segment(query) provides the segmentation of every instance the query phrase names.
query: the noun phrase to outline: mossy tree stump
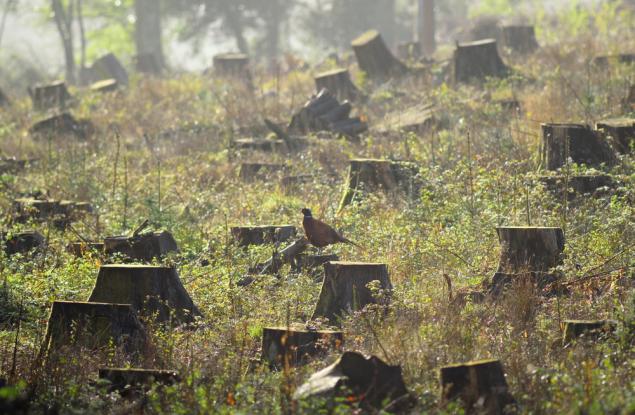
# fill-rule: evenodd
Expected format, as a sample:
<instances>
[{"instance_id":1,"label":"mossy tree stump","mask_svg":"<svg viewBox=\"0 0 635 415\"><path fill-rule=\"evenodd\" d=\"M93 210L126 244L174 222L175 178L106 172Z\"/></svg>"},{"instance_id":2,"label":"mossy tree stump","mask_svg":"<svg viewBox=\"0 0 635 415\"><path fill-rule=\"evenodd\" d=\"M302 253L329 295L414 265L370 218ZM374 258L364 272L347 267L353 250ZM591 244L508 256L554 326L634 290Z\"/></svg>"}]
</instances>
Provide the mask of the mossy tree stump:
<instances>
[{"instance_id":1,"label":"mossy tree stump","mask_svg":"<svg viewBox=\"0 0 635 415\"><path fill-rule=\"evenodd\" d=\"M495 39L484 39L478 41L466 43L458 43L453 56L453 77L454 83L466 83L474 80L481 81L489 77L504 77L510 72L498 54L497 43Z\"/></svg>"},{"instance_id":2,"label":"mossy tree stump","mask_svg":"<svg viewBox=\"0 0 635 415\"><path fill-rule=\"evenodd\" d=\"M536 40L534 26L530 25L507 25L500 28L500 38L502 46L520 54L529 54L540 48Z\"/></svg>"},{"instance_id":3,"label":"mossy tree stump","mask_svg":"<svg viewBox=\"0 0 635 415\"><path fill-rule=\"evenodd\" d=\"M359 97L360 92L352 81L348 69L344 68L340 68L320 73L315 76L315 80L316 90L328 89L338 100L343 101L347 100L353 102Z\"/></svg>"},{"instance_id":4,"label":"mossy tree stump","mask_svg":"<svg viewBox=\"0 0 635 415\"><path fill-rule=\"evenodd\" d=\"M563 323L564 327L563 336L563 344L566 345L571 343L577 339L582 338L589 340L595 341L609 336L615 332L617 328L617 322L612 320L564 320Z\"/></svg>"},{"instance_id":5,"label":"mossy tree stump","mask_svg":"<svg viewBox=\"0 0 635 415\"><path fill-rule=\"evenodd\" d=\"M375 263L329 262L324 265L324 279L317 304L313 313L312 319L324 317L333 323L337 323L338 319L354 311L359 311L369 304L375 304L377 300L367 285L374 281L378 281L380 289L390 291L392 287L386 264Z\"/></svg>"},{"instance_id":6,"label":"mossy tree stump","mask_svg":"<svg viewBox=\"0 0 635 415\"><path fill-rule=\"evenodd\" d=\"M492 279L492 293L499 294L505 286L516 278L528 276L540 287L556 279L556 275L551 270L555 267L562 264L565 241L564 234L561 228L551 227L499 227L497 229L501 250L498 269Z\"/></svg>"},{"instance_id":7,"label":"mossy tree stump","mask_svg":"<svg viewBox=\"0 0 635 415\"><path fill-rule=\"evenodd\" d=\"M133 308L128 304L114 304L79 302L55 301L52 306L43 347L49 357L68 347L77 347L96 351L107 349L113 345L137 361L143 356L147 343L147 336L145 330Z\"/></svg>"},{"instance_id":8,"label":"mossy tree stump","mask_svg":"<svg viewBox=\"0 0 635 415\"><path fill-rule=\"evenodd\" d=\"M239 53L224 53L213 56L213 65L215 74L227 78L232 78L244 81L247 85L251 85L252 79L251 77L249 57L245 54Z\"/></svg>"},{"instance_id":9,"label":"mossy tree stump","mask_svg":"<svg viewBox=\"0 0 635 415\"><path fill-rule=\"evenodd\" d=\"M292 225L261 225L259 226L235 226L230 229L232 237L237 244L242 247L253 245L273 244L287 241L294 237L297 233L296 227Z\"/></svg>"},{"instance_id":10,"label":"mossy tree stump","mask_svg":"<svg viewBox=\"0 0 635 415\"><path fill-rule=\"evenodd\" d=\"M4 248L6 255L11 256L17 254L27 254L37 250L45 246L45 237L36 231L24 231L12 235L8 237L2 233L2 238L4 241L5 246Z\"/></svg>"},{"instance_id":11,"label":"mossy tree stump","mask_svg":"<svg viewBox=\"0 0 635 415\"><path fill-rule=\"evenodd\" d=\"M499 360L483 360L442 367L440 371L440 381L442 392L442 402L447 403L459 399L467 414L488 414L493 415L505 413L505 407L514 404L515 400L509 392L502 365Z\"/></svg>"},{"instance_id":12,"label":"mossy tree stump","mask_svg":"<svg viewBox=\"0 0 635 415\"><path fill-rule=\"evenodd\" d=\"M397 59L390 51L386 45L380 33L375 30L369 30L351 42L360 69L366 73L372 81L383 82L391 78L405 75L408 71L407 66Z\"/></svg>"},{"instance_id":13,"label":"mossy tree stump","mask_svg":"<svg viewBox=\"0 0 635 415\"><path fill-rule=\"evenodd\" d=\"M391 193L400 192L412 197L416 197L419 193L420 187L420 183L417 179L419 168L415 163L385 160L369 159L351 159L350 163L347 188L345 190L339 208L340 210L351 203L358 194L365 192L383 191L389 194Z\"/></svg>"},{"instance_id":14,"label":"mossy tree stump","mask_svg":"<svg viewBox=\"0 0 635 415\"><path fill-rule=\"evenodd\" d=\"M160 258L165 256L172 252L178 252L178 246L171 233L161 229L162 231L150 232L132 236L116 236L104 238L104 250L106 255L120 254L129 259L149 262L156 258Z\"/></svg>"},{"instance_id":15,"label":"mossy tree stump","mask_svg":"<svg viewBox=\"0 0 635 415\"><path fill-rule=\"evenodd\" d=\"M578 175L566 177L561 175L553 176L545 176L540 178L546 188L558 197L562 197L566 194L568 200L572 200L581 195L601 196L605 194L609 194L616 186L615 180L609 174L599 174L595 175Z\"/></svg>"},{"instance_id":16,"label":"mossy tree stump","mask_svg":"<svg viewBox=\"0 0 635 415\"><path fill-rule=\"evenodd\" d=\"M596 130L600 131L601 135L608 139L611 139L614 147L620 154L631 154L635 153L635 119L631 118L620 118L618 119L609 119L600 121L596 123Z\"/></svg>"},{"instance_id":17,"label":"mossy tree stump","mask_svg":"<svg viewBox=\"0 0 635 415\"><path fill-rule=\"evenodd\" d=\"M180 378L177 372L168 370L129 368L100 368L98 372L99 379L107 380L110 384L109 391L124 391L128 392L130 387L134 390L142 390L149 389L153 384L172 385L179 382Z\"/></svg>"},{"instance_id":18,"label":"mossy tree stump","mask_svg":"<svg viewBox=\"0 0 635 415\"><path fill-rule=\"evenodd\" d=\"M43 111L51 109L64 109L70 104L73 98L68 91L65 81L58 81L53 83L37 85L29 89L28 91L35 109Z\"/></svg>"},{"instance_id":19,"label":"mossy tree stump","mask_svg":"<svg viewBox=\"0 0 635 415\"><path fill-rule=\"evenodd\" d=\"M557 170L565 165L567 158L570 158L573 162L590 166L599 166L602 164L609 166L616 164L617 160L615 155L609 144L596 133L587 126L579 124L542 124L543 140L542 138L543 150L543 157L547 170Z\"/></svg>"},{"instance_id":20,"label":"mossy tree stump","mask_svg":"<svg viewBox=\"0 0 635 415\"><path fill-rule=\"evenodd\" d=\"M175 268L143 265L106 265L101 267L94 287L88 301L93 302L130 304L139 315L155 318L156 322L165 323L170 322L178 324L192 322L200 313L184 287Z\"/></svg>"},{"instance_id":21,"label":"mossy tree stump","mask_svg":"<svg viewBox=\"0 0 635 415\"><path fill-rule=\"evenodd\" d=\"M312 357L333 349L339 349L343 343L343 334L341 331L323 330L310 330L296 329L284 327L266 327L263 329L262 348L262 359L272 367L277 368L282 368L288 365L293 366L299 365L307 362L308 358Z\"/></svg>"},{"instance_id":22,"label":"mossy tree stump","mask_svg":"<svg viewBox=\"0 0 635 415\"><path fill-rule=\"evenodd\" d=\"M94 83L106 80L115 80L117 85L126 86L129 84L129 77L128 73L116 56L112 53L107 53L94 61L89 70L90 76L89 83Z\"/></svg>"},{"instance_id":23,"label":"mossy tree stump","mask_svg":"<svg viewBox=\"0 0 635 415\"><path fill-rule=\"evenodd\" d=\"M239 171L239 178L244 182L252 182L257 180L261 180L269 178L278 173L284 172L286 168L285 164L271 163L255 163L241 163Z\"/></svg>"},{"instance_id":24,"label":"mossy tree stump","mask_svg":"<svg viewBox=\"0 0 635 415\"><path fill-rule=\"evenodd\" d=\"M359 353L351 351L347 351L333 364L315 373L294 392L294 400L308 400L314 398L326 398L329 405L333 404L333 399L338 397L345 398L345 402L356 403L371 414L379 409L390 412L399 412L406 409L412 405L413 400L406 388L402 375L401 367L388 365L376 356L366 357Z\"/></svg>"}]
</instances>

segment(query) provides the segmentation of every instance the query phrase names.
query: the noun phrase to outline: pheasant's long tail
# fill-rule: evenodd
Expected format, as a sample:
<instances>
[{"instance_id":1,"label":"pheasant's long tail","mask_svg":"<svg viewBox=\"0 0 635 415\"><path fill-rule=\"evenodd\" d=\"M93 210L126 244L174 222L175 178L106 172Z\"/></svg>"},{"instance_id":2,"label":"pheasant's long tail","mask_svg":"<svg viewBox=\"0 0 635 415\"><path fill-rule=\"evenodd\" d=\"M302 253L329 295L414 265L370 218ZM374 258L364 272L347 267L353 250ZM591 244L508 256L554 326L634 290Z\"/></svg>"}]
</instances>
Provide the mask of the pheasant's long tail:
<instances>
[{"instance_id":1,"label":"pheasant's long tail","mask_svg":"<svg viewBox=\"0 0 635 415\"><path fill-rule=\"evenodd\" d=\"M352 245L364 251L365 251L365 248L355 242L343 237L342 238L342 242Z\"/></svg>"}]
</instances>

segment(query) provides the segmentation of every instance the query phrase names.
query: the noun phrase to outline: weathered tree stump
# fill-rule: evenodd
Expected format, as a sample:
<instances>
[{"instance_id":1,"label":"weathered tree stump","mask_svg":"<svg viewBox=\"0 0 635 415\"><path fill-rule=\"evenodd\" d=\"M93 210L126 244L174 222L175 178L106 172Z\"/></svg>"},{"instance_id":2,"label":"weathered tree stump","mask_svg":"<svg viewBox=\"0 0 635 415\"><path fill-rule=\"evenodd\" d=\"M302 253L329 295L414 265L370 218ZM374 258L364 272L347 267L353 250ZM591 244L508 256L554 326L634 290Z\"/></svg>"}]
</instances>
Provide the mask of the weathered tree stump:
<instances>
[{"instance_id":1,"label":"weathered tree stump","mask_svg":"<svg viewBox=\"0 0 635 415\"><path fill-rule=\"evenodd\" d=\"M73 98L69 93L65 82L61 81L59 81L45 85L38 85L28 89L29 94L33 103L35 110L65 109L71 102Z\"/></svg>"},{"instance_id":2,"label":"weathered tree stump","mask_svg":"<svg viewBox=\"0 0 635 415\"><path fill-rule=\"evenodd\" d=\"M172 385L180 382L180 378L176 371L167 370L128 368L100 368L98 372L99 379L110 381L109 391L123 391L130 392L130 387L134 391L149 389L153 384Z\"/></svg>"},{"instance_id":3,"label":"weathered tree stump","mask_svg":"<svg viewBox=\"0 0 635 415\"><path fill-rule=\"evenodd\" d=\"M391 78L405 75L408 71L407 66L397 59L390 51L384 42L379 32L375 30L370 30L352 41L352 46L359 66L362 71L366 72L371 80L379 82L383 82Z\"/></svg>"},{"instance_id":4,"label":"weathered tree stump","mask_svg":"<svg viewBox=\"0 0 635 415\"><path fill-rule=\"evenodd\" d=\"M379 409L389 412L399 412L406 409L412 405L414 400L407 390L401 372L401 367L388 365L376 356L366 357L359 353L351 351L347 351L333 364L315 373L302 385L294 393L294 400L305 400L313 398L329 398L328 404L332 406L334 398L346 398L344 402L357 403L363 408L372 413Z\"/></svg>"},{"instance_id":5,"label":"weathered tree stump","mask_svg":"<svg viewBox=\"0 0 635 415\"><path fill-rule=\"evenodd\" d=\"M101 267L94 287L88 301L93 302L130 304L139 315L155 318L155 321L162 323L172 322L177 324L186 323L191 323L200 313L184 287L175 268L157 266L135 265L106 265Z\"/></svg>"},{"instance_id":6,"label":"weathered tree stump","mask_svg":"<svg viewBox=\"0 0 635 415\"><path fill-rule=\"evenodd\" d=\"M540 287L544 287L545 285L554 281L558 277L551 270L555 267L562 264L565 241L562 229L553 227L499 227L497 229L501 250L498 269L493 277L490 292L495 295L500 294L506 285L518 278L528 276Z\"/></svg>"},{"instance_id":7,"label":"weathered tree stump","mask_svg":"<svg viewBox=\"0 0 635 415\"><path fill-rule=\"evenodd\" d=\"M291 268L296 272L300 272L303 270L315 270L322 267L325 264L329 262L335 262L339 261L338 255L334 254L321 255L305 254L301 254L296 256L295 257L295 262Z\"/></svg>"},{"instance_id":8,"label":"weathered tree stump","mask_svg":"<svg viewBox=\"0 0 635 415\"><path fill-rule=\"evenodd\" d=\"M567 345L580 338L595 341L612 335L617 330L617 322L613 320L564 320L563 344Z\"/></svg>"},{"instance_id":9,"label":"weathered tree stump","mask_svg":"<svg viewBox=\"0 0 635 415\"><path fill-rule=\"evenodd\" d=\"M349 313L363 309L367 304L373 304L377 302L367 284L373 281L378 281L381 289L391 291L392 287L386 264L372 263L331 262L324 264L324 279L319 298L313 313L312 319L324 317L336 324L338 319Z\"/></svg>"},{"instance_id":10,"label":"weathered tree stump","mask_svg":"<svg viewBox=\"0 0 635 415\"><path fill-rule=\"evenodd\" d=\"M263 329L262 348L262 360L266 362L273 368L282 368L286 366L294 366L306 363L309 357L315 356L332 349L340 349L344 341L342 332L329 330L316 330L296 329L284 327L266 327Z\"/></svg>"},{"instance_id":11,"label":"weathered tree stump","mask_svg":"<svg viewBox=\"0 0 635 415\"><path fill-rule=\"evenodd\" d=\"M520 54L529 54L540 48L536 40L534 26L528 25L509 25L500 27L500 38L502 46Z\"/></svg>"},{"instance_id":12,"label":"weathered tree stump","mask_svg":"<svg viewBox=\"0 0 635 415\"><path fill-rule=\"evenodd\" d=\"M135 65L138 72L143 74L154 75L161 75L163 68L161 64L159 59L154 54L150 53L145 53L135 56Z\"/></svg>"},{"instance_id":13,"label":"weathered tree stump","mask_svg":"<svg viewBox=\"0 0 635 415\"><path fill-rule=\"evenodd\" d=\"M220 76L244 81L250 85L252 81L249 58L246 54L238 53L226 53L215 55L213 58L214 73Z\"/></svg>"},{"instance_id":14,"label":"weathered tree stump","mask_svg":"<svg viewBox=\"0 0 635 415\"><path fill-rule=\"evenodd\" d=\"M89 69L90 77L89 83L94 83L106 80L115 80L117 85L126 86L129 84L129 76L125 68L112 52L102 56L95 61Z\"/></svg>"},{"instance_id":15,"label":"weathered tree stump","mask_svg":"<svg viewBox=\"0 0 635 415\"><path fill-rule=\"evenodd\" d=\"M607 139L611 139L614 147L620 154L633 154L635 151L635 119L631 118L620 118L618 119L609 119L600 121L596 123L596 129Z\"/></svg>"},{"instance_id":16,"label":"weathered tree stump","mask_svg":"<svg viewBox=\"0 0 635 415\"><path fill-rule=\"evenodd\" d=\"M315 80L316 90L328 89L338 100L343 101L347 100L353 102L360 96L360 92L352 81L348 69L344 68L336 69L321 73L315 76Z\"/></svg>"},{"instance_id":17,"label":"weathered tree stump","mask_svg":"<svg viewBox=\"0 0 635 415\"><path fill-rule=\"evenodd\" d=\"M578 175L566 177L561 175L555 176L545 176L540 178L547 189L558 197L564 196L566 191L568 201L572 200L581 195L590 195L599 196L610 193L611 190L614 189L616 184L612 176L605 174L600 174L596 175Z\"/></svg>"},{"instance_id":18,"label":"weathered tree stump","mask_svg":"<svg viewBox=\"0 0 635 415\"><path fill-rule=\"evenodd\" d=\"M573 162L590 166L599 166L603 164L610 166L614 165L617 161L615 154L607 142L587 126L579 124L542 124L543 140L543 158L546 164L546 169L551 170L555 170L565 166L567 158L570 158Z\"/></svg>"},{"instance_id":19,"label":"weathered tree stump","mask_svg":"<svg viewBox=\"0 0 635 415\"><path fill-rule=\"evenodd\" d=\"M243 247L251 245L258 245L279 243L284 242L294 237L297 231L294 225L261 225L259 226L235 226L230 229L233 238L238 245Z\"/></svg>"},{"instance_id":20,"label":"weathered tree stump","mask_svg":"<svg viewBox=\"0 0 635 415\"><path fill-rule=\"evenodd\" d=\"M84 241L78 241L69 243L66 248L67 252L77 257L83 257L90 253L94 253L101 254L104 252L104 242Z\"/></svg>"},{"instance_id":21,"label":"weathered tree stump","mask_svg":"<svg viewBox=\"0 0 635 415\"><path fill-rule=\"evenodd\" d=\"M142 358L147 342L147 336L144 328L130 304L113 304L78 302L55 301L52 307L42 350L50 356L66 347L78 347L96 351L108 348L113 345L136 359Z\"/></svg>"},{"instance_id":22,"label":"weathered tree stump","mask_svg":"<svg viewBox=\"0 0 635 415\"><path fill-rule=\"evenodd\" d=\"M485 39L468 43L458 43L453 58L453 77L454 83L466 83L474 80L478 81L483 80L488 77L505 77L508 73L508 69L498 54L496 39Z\"/></svg>"},{"instance_id":23,"label":"weathered tree stump","mask_svg":"<svg viewBox=\"0 0 635 415\"><path fill-rule=\"evenodd\" d=\"M161 231L151 232L130 236L116 236L104 238L104 250L106 255L120 254L129 259L149 262L156 258L160 258L165 256L171 252L178 252L178 246L171 233L164 230Z\"/></svg>"},{"instance_id":24,"label":"weathered tree stump","mask_svg":"<svg viewBox=\"0 0 635 415\"><path fill-rule=\"evenodd\" d=\"M341 200L339 208L340 210L351 203L354 199L364 192L384 191L388 193L399 192L403 193L410 197L416 197L419 193L421 184L417 177L419 169L415 163L385 160L367 159L351 159L350 164L348 178L348 185Z\"/></svg>"},{"instance_id":25,"label":"weathered tree stump","mask_svg":"<svg viewBox=\"0 0 635 415\"><path fill-rule=\"evenodd\" d=\"M506 406L515 404L515 400L509 392L502 365L499 360L483 360L443 367L440 371L440 381L442 392L442 401L446 403L459 399L467 414L481 414L496 415L505 413Z\"/></svg>"},{"instance_id":26,"label":"weathered tree stump","mask_svg":"<svg viewBox=\"0 0 635 415\"><path fill-rule=\"evenodd\" d=\"M252 182L258 180L265 180L270 178L276 174L286 171L286 167L284 164L272 163L241 163L239 173L239 178L244 182Z\"/></svg>"},{"instance_id":27,"label":"weathered tree stump","mask_svg":"<svg viewBox=\"0 0 635 415\"><path fill-rule=\"evenodd\" d=\"M70 113L64 113L60 114L54 115L37 122L29 129L29 133L36 138L46 139L61 136L73 136L81 140L86 139L93 133L94 127L90 120L76 120Z\"/></svg>"},{"instance_id":28,"label":"weathered tree stump","mask_svg":"<svg viewBox=\"0 0 635 415\"><path fill-rule=\"evenodd\" d=\"M90 85L90 91L104 93L117 91L119 87L118 81L114 79L107 79L98 81Z\"/></svg>"},{"instance_id":29,"label":"weathered tree stump","mask_svg":"<svg viewBox=\"0 0 635 415\"><path fill-rule=\"evenodd\" d=\"M45 237L36 231L25 231L10 235L8 238L6 234L1 235L5 245L4 249L7 256L11 256L17 254L26 254L44 247L45 243Z\"/></svg>"}]
</instances>

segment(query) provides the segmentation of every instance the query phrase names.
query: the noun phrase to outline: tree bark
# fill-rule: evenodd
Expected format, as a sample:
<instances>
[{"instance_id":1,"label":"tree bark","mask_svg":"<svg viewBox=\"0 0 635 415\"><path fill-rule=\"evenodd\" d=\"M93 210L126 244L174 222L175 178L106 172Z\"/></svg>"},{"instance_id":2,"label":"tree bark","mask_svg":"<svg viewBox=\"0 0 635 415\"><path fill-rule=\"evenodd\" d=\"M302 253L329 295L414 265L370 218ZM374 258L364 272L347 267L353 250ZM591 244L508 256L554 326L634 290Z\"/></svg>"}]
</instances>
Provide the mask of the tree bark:
<instances>
[{"instance_id":1,"label":"tree bark","mask_svg":"<svg viewBox=\"0 0 635 415\"><path fill-rule=\"evenodd\" d=\"M161 11L159 0L135 0L135 13L136 17L135 36L137 55L153 55L161 68L165 67L165 62L163 53L162 38Z\"/></svg>"},{"instance_id":2,"label":"tree bark","mask_svg":"<svg viewBox=\"0 0 635 415\"><path fill-rule=\"evenodd\" d=\"M418 0L418 37L421 51L424 56L430 56L436 51L436 41L435 37L436 33L435 10L435 0Z\"/></svg>"},{"instance_id":3,"label":"tree bark","mask_svg":"<svg viewBox=\"0 0 635 415\"><path fill-rule=\"evenodd\" d=\"M75 84L75 67L73 41L72 29L73 11L72 2L69 6L68 11L65 10L62 4L61 0L51 0L52 9L54 13L54 18L63 46L65 57L66 80L71 84Z\"/></svg>"}]
</instances>

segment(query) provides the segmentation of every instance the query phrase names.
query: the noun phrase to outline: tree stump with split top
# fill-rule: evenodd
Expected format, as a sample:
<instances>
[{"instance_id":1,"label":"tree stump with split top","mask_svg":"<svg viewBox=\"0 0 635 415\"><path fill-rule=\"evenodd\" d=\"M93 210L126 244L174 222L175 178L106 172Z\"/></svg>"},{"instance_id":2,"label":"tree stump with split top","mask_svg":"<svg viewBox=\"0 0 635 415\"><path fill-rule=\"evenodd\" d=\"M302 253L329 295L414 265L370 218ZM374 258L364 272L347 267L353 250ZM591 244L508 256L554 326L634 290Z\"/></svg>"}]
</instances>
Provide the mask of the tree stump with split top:
<instances>
[{"instance_id":1,"label":"tree stump with split top","mask_svg":"<svg viewBox=\"0 0 635 415\"><path fill-rule=\"evenodd\" d=\"M529 54L540 48L536 40L534 26L528 25L509 25L500 27L500 38L502 46L520 54Z\"/></svg>"},{"instance_id":2,"label":"tree stump with split top","mask_svg":"<svg viewBox=\"0 0 635 415\"><path fill-rule=\"evenodd\" d=\"M162 231L150 232L132 236L118 236L108 237L104 239L104 251L106 255L120 254L130 260L136 260L149 262L156 258L160 258L165 256L171 252L178 252L178 245L171 234L163 229Z\"/></svg>"},{"instance_id":3,"label":"tree stump with split top","mask_svg":"<svg viewBox=\"0 0 635 415\"><path fill-rule=\"evenodd\" d=\"M315 76L315 80L316 90L328 89L338 100L343 101L347 100L353 102L359 97L360 92L352 81L348 69L344 68L339 68L333 70L321 73Z\"/></svg>"},{"instance_id":4,"label":"tree stump with split top","mask_svg":"<svg viewBox=\"0 0 635 415\"><path fill-rule=\"evenodd\" d=\"M469 82L474 80L481 81L489 77L505 77L508 73L508 69L498 54L497 43L495 39L486 39L467 43L458 43L453 58L453 78L455 84Z\"/></svg>"},{"instance_id":5,"label":"tree stump with split top","mask_svg":"<svg viewBox=\"0 0 635 415\"><path fill-rule=\"evenodd\" d=\"M635 151L635 119L631 118L619 118L617 119L609 119L600 121L596 123L596 130L598 130L605 139L610 139L612 142L615 149L621 154L633 154Z\"/></svg>"},{"instance_id":6,"label":"tree stump with split top","mask_svg":"<svg viewBox=\"0 0 635 415\"><path fill-rule=\"evenodd\" d=\"M53 83L37 85L28 90L30 96L34 107L37 110L43 111L51 109L64 109L70 104L73 98L68 91L65 81L58 81Z\"/></svg>"},{"instance_id":7,"label":"tree stump with split top","mask_svg":"<svg viewBox=\"0 0 635 415\"><path fill-rule=\"evenodd\" d=\"M467 414L489 414L493 415L505 413L506 406L515 404L515 400L509 391L502 365L499 360L481 360L443 367L440 370L440 383L442 391L442 402L447 403L459 399Z\"/></svg>"},{"instance_id":8,"label":"tree stump with split top","mask_svg":"<svg viewBox=\"0 0 635 415\"><path fill-rule=\"evenodd\" d=\"M343 344L343 334L341 331L325 330L316 330L296 329L284 327L266 327L263 329L262 350L262 359L274 368L282 368L287 365L294 366L306 363L309 357L312 357L333 349L340 349Z\"/></svg>"},{"instance_id":9,"label":"tree stump with split top","mask_svg":"<svg viewBox=\"0 0 635 415\"><path fill-rule=\"evenodd\" d=\"M501 250L498 269L492 279L491 293L500 294L505 286L516 278L527 276L540 287L555 280L556 276L551 270L555 267L562 264L565 241L564 234L561 228L549 227L499 227L497 229Z\"/></svg>"},{"instance_id":10,"label":"tree stump with split top","mask_svg":"<svg viewBox=\"0 0 635 415\"><path fill-rule=\"evenodd\" d=\"M61 352L64 347L78 347L96 351L106 349L112 346L120 348L128 355L138 360L143 355L147 342L147 336L145 330L133 308L128 304L114 304L79 302L55 301L52 306L43 347L48 356Z\"/></svg>"},{"instance_id":11,"label":"tree stump with split top","mask_svg":"<svg viewBox=\"0 0 635 415\"><path fill-rule=\"evenodd\" d=\"M347 206L358 196L366 192L383 191L387 193L400 192L410 197L414 197L418 196L420 190L421 184L417 177L419 169L415 163L385 160L369 159L352 159L350 162L347 187L344 192L339 208L340 210Z\"/></svg>"},{"instance_id":12,"label":"tree stump with split top","mask_svg":"<svg viewBox=\"0 0 635 415\"><path fill-rule=\"evenodd\" d=\"M94 287L88 301L93 302L130 304L138 314L147 317L154 317L156 322L164 323L171 322L177 324L192 322L200 313L182 283L175 268L158 266L138 265L106 265L101 267Z\"/></svg>"},{"instance_id":13,"label":"tree stump with split top","mask_svg":"<svg viewBox=\"0 0 635 415\"><path fill-rule=\"evenodd\" d=\"M361 70L368 74L369 78L374 81L383 82L391 78L403 76L408 72L407 66L397 59L390 51L386 45L380 33L375 30L370 30L352 41L352 46L359 66Z\"/></svg>"},{"instance_id":14,"label":"tree stump with split top","mask_svg":"<svg viewBox=\"0 0 635 415\"><path fill-rule=\"evenodd\" d=\"M386 264L375 263L329 262L324 265L324 278L318 301L313 314L312 319L324 317L333 323L337 323L338 319L354 311L359 311L369 304L375 304L377 300L367 285L373 281L378 281L381 289L391 291L392 287Z\"/></svg>"},{"instance_id":15,"label":"tree stump with split top","mask_svg":"<svg viewBox=\"0 0 635 415\"><path fill-rule=\"evenodd\" d=\"M617 328L617 322L613 320L564 320L563 343L565 345L569 344L577 339L582 338L595 341L609 336L615 332Z\"/></svg>"},{"instance_id":16,"label":"tree stump with split top","mask_svg":"<svg viewBox=\"0 0 635 415\"><path fill-rule=\"evenodd\" d=\"M576 163L596 167L604 164L608 166L616 165L617 159L613 151L607 142L587 126L579 124L542 124L543 140L542 138L543 150L543 156L547 170L556 170L566 165L567 157Z\"/></svg>"}]
</instances>

